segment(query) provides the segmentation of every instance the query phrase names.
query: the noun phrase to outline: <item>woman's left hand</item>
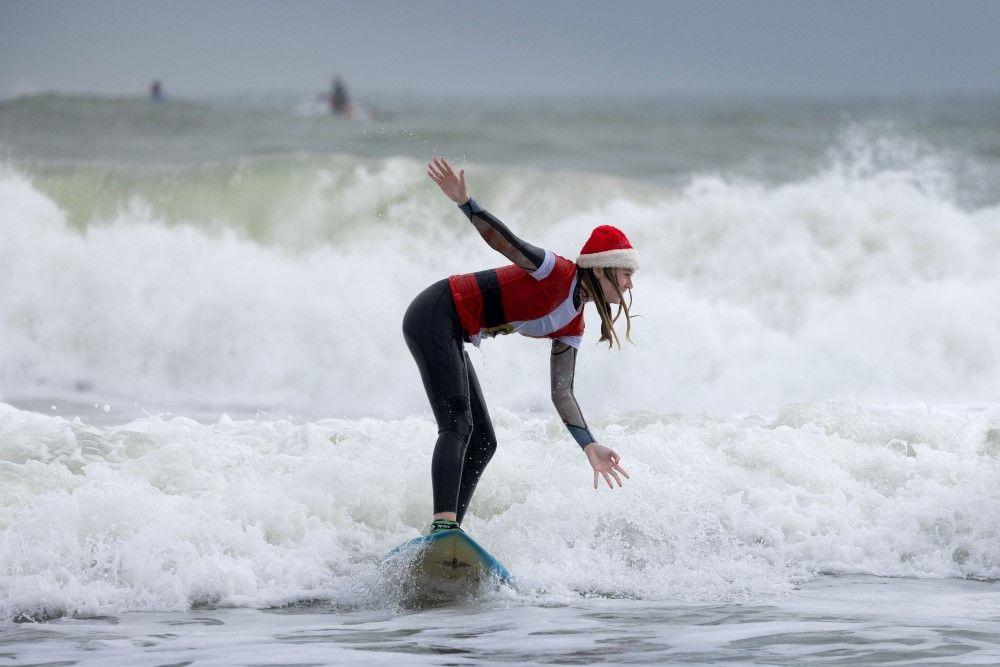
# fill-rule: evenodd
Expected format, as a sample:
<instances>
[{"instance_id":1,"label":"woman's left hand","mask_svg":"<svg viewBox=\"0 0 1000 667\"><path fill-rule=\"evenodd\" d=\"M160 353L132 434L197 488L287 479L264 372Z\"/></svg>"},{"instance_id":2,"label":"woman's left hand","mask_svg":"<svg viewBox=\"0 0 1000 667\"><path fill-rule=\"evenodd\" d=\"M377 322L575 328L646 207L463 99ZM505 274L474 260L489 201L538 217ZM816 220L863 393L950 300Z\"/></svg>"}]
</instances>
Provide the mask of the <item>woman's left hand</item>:
<instances>
[{"instance_id":1,"label":"woman's left hand","mask_svg":"<svg viewBox=\"0 0 1000 667\"><path fill-rule=\"evenodd\" d=\"M464 170L460 170L457 175L449 163L443 157L434 157L427 167L427 174L454 203L461 205L469 200L464 177Z\"/></svg>"},{"instance_id":2,"label":"woman's left hand","mask_svg":"<svg viewBox=\"0 0 1000 667\"><path fill-rule=\"evenodd\" d=\"M594 471L594 488L598 489L599 476L603 476L609 487L613 489L612 478L617 482L618 486L622 488L622 482L619 473L628 479L630 475L619 465L620 455L613 450L593 442L584 447L584 451Z\"/></svg>"}]
</instances>

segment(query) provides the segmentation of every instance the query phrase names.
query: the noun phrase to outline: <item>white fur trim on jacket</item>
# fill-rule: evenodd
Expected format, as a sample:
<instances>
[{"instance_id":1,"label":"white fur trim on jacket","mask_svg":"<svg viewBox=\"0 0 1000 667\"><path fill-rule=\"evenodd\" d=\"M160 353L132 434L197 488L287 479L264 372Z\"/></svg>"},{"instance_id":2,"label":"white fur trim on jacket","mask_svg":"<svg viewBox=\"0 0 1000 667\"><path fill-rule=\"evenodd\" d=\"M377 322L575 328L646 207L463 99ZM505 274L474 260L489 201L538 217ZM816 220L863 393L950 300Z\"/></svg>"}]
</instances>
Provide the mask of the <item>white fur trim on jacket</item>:
<instances>
[{"instance_id":1,"label":"white fur trim on jacket","mask_svg":"<svg viewBox=\"0 0 1000 667\"><path fill-rule=\"evenodd\" d=\"M580 255L577 259L577 265L583 268L595 268L599 267L616 268L625 268L634 270L638 270L638 257L635 249L618 249Z\"/></svg>"}]
</instances>

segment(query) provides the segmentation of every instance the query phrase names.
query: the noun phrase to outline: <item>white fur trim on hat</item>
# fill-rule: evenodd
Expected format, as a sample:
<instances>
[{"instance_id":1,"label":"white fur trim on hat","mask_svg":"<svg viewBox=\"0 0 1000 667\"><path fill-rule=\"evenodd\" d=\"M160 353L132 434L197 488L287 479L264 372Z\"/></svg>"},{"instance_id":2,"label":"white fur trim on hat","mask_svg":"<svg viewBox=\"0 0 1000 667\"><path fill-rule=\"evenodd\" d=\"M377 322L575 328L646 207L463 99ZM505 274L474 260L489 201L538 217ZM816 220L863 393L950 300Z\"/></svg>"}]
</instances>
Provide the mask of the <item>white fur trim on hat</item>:
<instances>
[{"instance_id":1,"label":"white fur trim on hat","mask_svg":"<svg viewBox=\"0 0 1000 667\"><path fill-rule=\"evenodd\" d=\"M599 267L614 268L638 269L638 259L637 252L633 249L618 249L580 255L577 259L577 265L583 268L595 268Z\"/></svg>"}]
</instances>

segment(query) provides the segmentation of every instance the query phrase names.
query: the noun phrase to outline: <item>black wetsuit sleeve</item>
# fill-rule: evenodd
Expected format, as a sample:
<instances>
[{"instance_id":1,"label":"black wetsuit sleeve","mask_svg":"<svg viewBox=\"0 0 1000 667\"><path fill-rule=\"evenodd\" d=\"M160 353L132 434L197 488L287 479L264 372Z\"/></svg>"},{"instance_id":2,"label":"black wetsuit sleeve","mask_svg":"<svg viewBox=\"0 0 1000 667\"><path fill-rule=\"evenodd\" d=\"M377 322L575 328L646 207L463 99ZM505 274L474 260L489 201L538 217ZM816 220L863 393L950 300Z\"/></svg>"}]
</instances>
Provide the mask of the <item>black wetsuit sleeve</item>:
<instances>
[{"instance_id":1,"label":"black wetsuit sleeve","mask_svg":"<svg viewBox=\"0 0 1000 667\"><path fill-rule=\"evenodd\" d=\"M581 448L596 441L587 426L573 392L577 349L560 341L553 341L551 356L551 388L553 404L570 433Z\"/></svg>"},{"instance_id":2,"label":"black wetsuit sleeve","mask_svg":"<svg viewBox=\"0 0 1000 667\"><path fill-rule=\"evenodd\" d=\"M480 206L474 199L470 198L467 202L458 206L472 223L488 245L502 254L516 265L529 271L536 271L542 264L545 258L545 251L520 239L502 222Z\"/></svg>"}]
</instances>

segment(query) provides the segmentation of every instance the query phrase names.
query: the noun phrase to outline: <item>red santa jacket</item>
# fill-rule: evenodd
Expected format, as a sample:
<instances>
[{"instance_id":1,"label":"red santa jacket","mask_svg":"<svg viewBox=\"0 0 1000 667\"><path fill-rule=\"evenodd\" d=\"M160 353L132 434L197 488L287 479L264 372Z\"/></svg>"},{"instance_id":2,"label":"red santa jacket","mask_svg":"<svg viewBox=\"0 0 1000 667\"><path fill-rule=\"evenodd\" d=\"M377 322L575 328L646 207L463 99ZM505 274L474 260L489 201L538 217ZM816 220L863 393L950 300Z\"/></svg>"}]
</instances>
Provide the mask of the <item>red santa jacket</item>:
<instances>
[{"instance_id":1,"label":"red santa jacket","mask_svg":"<svg viewBox=\"0 0 1000 667\"><path fill-rule=\"evenodd\" d=\"M449 278L452 295L462 327L471 342L478 345L482 337L515 332L531 337L556 339L579 349L584 329L583 304L576 308L572 300L578 277L575 263L546 250L544 260L537 270L531 272L514 265L469 274L455 275Z\"/></svg>"}]
</instances>

